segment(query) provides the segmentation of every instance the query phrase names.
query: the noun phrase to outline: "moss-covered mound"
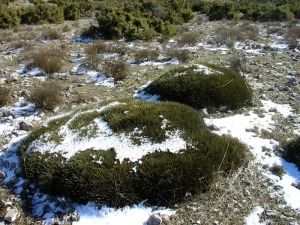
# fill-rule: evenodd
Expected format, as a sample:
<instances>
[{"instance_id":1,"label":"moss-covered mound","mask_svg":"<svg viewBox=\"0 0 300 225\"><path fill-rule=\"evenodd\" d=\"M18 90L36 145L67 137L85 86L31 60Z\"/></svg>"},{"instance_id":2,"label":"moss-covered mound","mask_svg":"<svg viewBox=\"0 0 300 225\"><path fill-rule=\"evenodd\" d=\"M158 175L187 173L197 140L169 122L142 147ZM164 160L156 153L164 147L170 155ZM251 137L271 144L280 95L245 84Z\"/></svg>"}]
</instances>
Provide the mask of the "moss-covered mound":
<instances>
[{"instance_id":1,"label":"moss-covered mound","mask_svg":"<svg viewBox=\"0 0 300 225\"><path fill-rule=\"evenodd\" d=\"M201 66L203 65L196 65L189 68L181 67L168 72L164 74L154 81L148 86L143 91L151 95L158 95L160 100L167 101L174 101L186 104L198 109L201 108L212 107L217 109L220 107L228 107L228 109L237 109L241 107L249 105L251 103L252 93L244 78L237 73L231 70L213 65Z\"/></svg>"},{"instance_id":2,"label":"moss-covered mound","mask_svg":"<svg viewBox=\"0 0 300 225\"><path fill-rule=\"evenodd\" d=\"M79 203L84 203L92 201L118 207L148 199L148 203L169 205L183 199L187 192L194 193L205 190L219 172L228 172L240 166L246 154L246 147L234 138L215 135L208 130L198 112L192 108L178 103L168 102L151 102L126 99L94 105L74 112L66 116L51 121L46 125L34 131L19 145L18 152L25 176L44 192L57 195L64 195Z\"/></svg>"},{"instance_id":3,"label":"moss-covered mound","mask_svg":"<svg viewBox=\"0 0 300 225\"><path fill-rule=\"evenodd\" d=\"M283 155L285 159L289 162L295 163L299 170L300 170L300 137L298 137L298 138L288 143L285 149L284 155Z\"/></svg>"}]
</instances>

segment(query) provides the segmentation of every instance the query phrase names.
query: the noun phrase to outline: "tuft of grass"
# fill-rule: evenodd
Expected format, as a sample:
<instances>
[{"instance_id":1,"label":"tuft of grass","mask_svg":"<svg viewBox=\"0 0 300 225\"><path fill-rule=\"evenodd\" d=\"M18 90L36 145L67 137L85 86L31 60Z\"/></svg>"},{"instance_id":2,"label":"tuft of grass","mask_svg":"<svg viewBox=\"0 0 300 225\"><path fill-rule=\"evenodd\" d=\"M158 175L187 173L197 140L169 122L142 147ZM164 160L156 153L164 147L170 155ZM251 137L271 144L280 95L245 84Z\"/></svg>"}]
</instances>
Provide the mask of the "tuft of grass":
<instances>
[{"instance_id":1,"label":"tuft of grass","mask_svg":"<svg viewBox=\"0 0 300 225\"><path fill-rule=\"evenodd\" d=\"M158 59L159 53L157 50L145 49L140 50L136 51L135 56L135 61L138 62L148 61L149 60L154 61Z\"/></svg>"},{"instance_id":2,"label":"tuft of grass","mask_svg":"<svg viewBox=\"0 0 300 225\"><path fill-rule=\"evenodd\" d=\"M29 97L29 101L30 101L35 104L36 107L43 110L50 111L51 111L56 107L62 102L62 97L60 93L61 89L61 87L57 82L53 80L48 80L50 81L43 82L38 85L33 87L30 93Z\"/></svg>"},{"instance_id":3,"label":"tuft of grass","mask_svg":"<svg viewBox=\"0 0 300 225\"><path fill-rule=\"evenodd\" d=\"M53 48L49 49L40 49L35 52L34 52L29 56L31 59L31 63L27 65L27 68L35 67L39 67L39 68L44 70L46 74L52 74L61 70L63 64L63 60L64 54L63 52L57 49Z\"/></svg>"},{"instance_id":4,"label":"tuft of grass","mask_svg":"<svg viewBox=\"0 0 300 225\"><path fill-rule=\"evenodd\" d=\"M230 109L237 109L251 104L252 98L252 92L243 77L231 70L214 65L207 65L217 72L207 75L196 70L196 67L191 67L187 68L181 67L170 71L164 74L150 84L145 90L147 93L160 96L160 100L167 101L174 101L186 104L198 109L201 108L218 108L222 106L226 106Z\"/></svg>"},{"instance_id":5,"label":"tuft of grass","mask_svg":"<svg viewBox=\"0 0 300 225\"><path fill-rule=\"evenodd\" d=\"M284 173L284 170L282 166L278 165L274 165L270 167L269 170L275 175L280 177L281 179Z\"/></svg>"},{"instance_id":6,"label":"tuft of grass","mask_svg":"<svg viewBox=\"0 0 300 225\"><path fill-rule=\"evenodd\" d=\"M184 62L185 62L191 59L190 51L187 49L168 49L166 52L166 56L170 58L177 58L179 61Z\"/></svg>"},{"instance_id":7,"label":"tuft of grass","mask_svg":"<svg viewBox=\"0 0 300 225\"><path fill-rule=\"evenodd\" d=\"M18 154L20 158L20 163L26 177L33 182L43 191L47 193L69 197L74 201L84 204L91 201L115 207L135 204L147 198L151 204L171 205L183 200L187 193L197 193L207 190L209 186L220 173L228 174L242 165L247 154L247 147L234 138L227 136L219 136L210 132L204 123L199 113L189 106L173 102L147 102L130 99L121 99L117 105L107 107L99 113L95 110L102 106L107 106L110 102L105 102L84 108L67 116L51 121L47 125L34 130L26 139L21 142L18 148ZM181 136L190 144L177 154L168 151L164 152L159 149L153 153L145 155L137 162L133 162L126 159L121 162L117 159L115 149L102 150L99 142L99 149L84 149L67 160L58 153L41 153L30 150L35 146L31 143L42 139L46 141L50 133L59 130L61 126L66 125L74 132L80 132L81 128L88 127L96 117L102 118L116 134L120 133L131 134L137 128L142 131L139 135L151 139L153 143L164 141L166 133L177 129L181 131Z\"/></svg>"},{"instance_id":8,"label":"tuft of grass","mask_svg":"<svg viewBox=\"0 0 300 225\"><path fill-rule=\"evenodd\" d=\"M178 40L178 44L181 46L188 45L188 46L192 46L196 45L199 41L199 34L194 32L186 32L184 33L180 36Z\"/></svg>"},{"instance_id":9,"label":"tuft of grass","mask_svg":"<svg viewBox=\"0 0 300 225\"><path fill-rule=\"evenodd\" d=\"M11 89L7 87L1 86L0 87L0 107L2 107L6 105L11 102Z\"/></svg>"},{"instance_id":10,"label":"tuft of grass","mask_svg":"<svg viewBox=\"0 0 300 225\"><path fill-rule=\"evenodd\" d=\"M108 76L113 77L115 82L122 81L127 78L128 74L128 70L127 66L125 62L121 60L116 60L114 61L106 61L103 66L103 70L104 74Z\"/></svg>"},{"instance_id":11,"label":"tuft of grass","mask_svg":"<svg viewBox=\"0 0 300 225\"><path fill-rule=\"evenodd\" d=\"M42 35L44 39L53 40L57 40L61 39L61 36L60 31L57 30L53 28L48 28Z\"/></svg>"},{"instance_id":12,"label":"tuft of grass","mask_svg":"<svg viewBox=\"0 0 300 225\"><path fill-rule=\"evenodd\" d=\"M85 51L86 55L92 57L98 54L102 54L107 52L108 48L108 47L104 41L100 40L96 40L94 41L90 44L86 46Z\"/></svg>"}]
</instances>

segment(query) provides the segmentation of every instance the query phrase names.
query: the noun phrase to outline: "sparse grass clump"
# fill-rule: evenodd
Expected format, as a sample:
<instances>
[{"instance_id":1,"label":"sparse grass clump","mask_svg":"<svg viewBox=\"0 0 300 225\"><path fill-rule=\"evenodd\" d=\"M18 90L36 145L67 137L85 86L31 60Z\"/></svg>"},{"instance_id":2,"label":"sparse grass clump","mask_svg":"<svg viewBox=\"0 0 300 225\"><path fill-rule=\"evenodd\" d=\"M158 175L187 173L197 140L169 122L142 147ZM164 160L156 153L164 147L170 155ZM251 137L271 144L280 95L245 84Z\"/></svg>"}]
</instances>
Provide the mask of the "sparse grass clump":
<instances>
[{"instance_id":1,"label":"sparse grass clump","mask_svg":"<svg viewBox=\"0 0 300 225\"><path fill-rule=\"evenodd\" d=\"M50 28L46 30L43 34L43 38L45 39L52 40L56 40L61 39L61 36L60 31L57 30L53 28Z\"/></svg>"},{"instance_id":2,"label":"sparse grass clump","mask_svg":"<svg viewBox=\"0 0 300 225\"><path fill-rule=\"evenodd\" d=\"M117 104L102 103L58 119L50 121L47 125L35 130L19 145L18 152L22 168L27 178L33 182L44 192L69 197L74 201L84 204L91 201L116 207L121 207L128 204L132 205L146 199L151 204L171 205L183 199L187 193L196 193L207 189L208 185L213 181L220 172L228 173L239 167L243 162L246 156L246 146L234 138L225 136L221 137L210 132L204 123L199 113L190 107L174 102L147 102L135 100L124 99L113 102ZM142 143L148 139L152 145L161 143L169 138L170 134L177 132L188 144L176 153L159 148L153 152L144 155L136 161L127 158L119 160L117 146L105 149L100 142L98 148L83 149L69 158L65 158L63 152L59 153L48 152L42 153L35 150L35 143L48 143L55 132L69 128L73 135L79 134L79 138L94 138L104 134L97 130L90 136L82 137L80 133L82 128L89 127L96 120L103 120L116 136L122 138L126 135L143 152L145 148ZM58 147L61 140L55 143Z\"/></svg>"},{"instance_id":3,"label":"sparse grass clump","mask_svg":"<svg viewBox=\"0 0 300 225\"><path fill-rule=\"evenodd\" d=\"M27 68L37 67L44 70L46 74L52 74L60 71L63 64L63 60L64 54L63 52L58 50L58 49L53 48L51 49L39 49L38 51L34 52L30 55L31 61L31 63L27 65Z\"/></svg>"},{"instance_id":4,"label":"sparse grass clump","mask_svg":"<svg viewBox=\"0 0 300 225\"><path fill-rule=\"evenodd\" d=\"M43 82L38 85L33 87L30 94L29 99L30 102L34 103L36 107L43 110L50 111L52 110L62 102L62 97L60 93L61 89L60 85L55 81L53 80L48 80L50 81Z\"/></svg>"},{"instance_id":5,"label":"sparse grass clump","mask_svg":"<svg viewBox=\"0 0 300 225\"><path fill-rule=\"evenodd\" d=\"M187 45L192 46L196 45L199 41L199 34L194 32L186 32L184 33L180 36L178 40L178 44L181 46Z\"/></svg>"},{"instance_id":6,"label":"sparse grass clump","mask_svg":"<svg viewBox=\"0 0 300 225\"><path fill-rule=\"evenodd\" d=\"M105 74L106 75L110 77L113 77L115 82L119 81L123 81L128 75L128 70L127 66L124 61L120 60L115 60L117 61L106 61L103 66L103 71Z\"/></svg>"},{"instance_id":7,"label":"sparse grass clump","mask_svg":"<svg viewBox=\"0 0 300 225\"><path fill-rule=\"evenodd\" d=\"M300 170L300 137L298 137L298 138L288 143L286 147L285 146L285 151L283 155L284 158L289 162L295 163L299 170Z\"/></svg>"},{"instance_id":8,"label":"sparse grass clump","mask_svg":"<svg viewBox=\"0 0 300 225\"><path fill-rule=\"evenodd\" d=\"M198 109L201 108L217 108L224 106L228 107L230 109L237 109L250 104L252 97L252 92L243 77L242 77L237 73L231 70L213 65L208 65L208 67L216 71L210 74L204 74L204 72L199 71L196 66L187 68L181 67L163 74L162 76L152 82L145 90L147 93L160 96L160 100L169 101L177 101L191 106Z\"/></svg>"},{"instance_id":9,"label":"sparse grass clump","mask_svg":"<svg viewBox=\"0 0 300 225\"><path fill-rule=\"evenodd\" d=\"M144 49L136 51L135 56L135 61L138 62L149 61L149 60L153 61L157 60L158 56L159 56L159 52L156 50L147 49Z\"/></svg>"},{"instance_id":10,"label":"sparse grass clump","mask_svg":"<svg viewBox=\"0 0 300 225\"><path fill-rule=\"evenodd\" d=\"M0 107L2 107L9 103L11 100L11 89L6 87L0 86Z\"/></svg>"},{"instance_id":11,"label":"sparse grass clump","mask_svg":"<svg viewBox=\"0 0 300 225\"><path fill-rule=\"evenodd\" d=\"M278 165L273 165L269 170L275 175L280 177L281 179L284 173L284 170L282 166Z\"/></svg>"},{"instance_id":12,"label":"sparse grass clump","mask_svg":"<svg viewBox=\"0 0 300 225\"><path fill-rule=\"evenodd\" d=\"M86 55L89 56L93 57L97 55L98 54L106 53L108 48L105 42L100 40L96 40L94 41L90 44L86 46L85 51Z\"/></svg>"},{"instance_id":13,"label":"sparse grass clump","mask_svg":"<svg viewBox=\"0 0 300 225\"><path fill-rule=\"evenodd\" d=\"M170 58L175 58L182 62L185 62L191 59L191 55L189 50L187 49L168 49L166 52L166 56Z\"/></svg>"}]
</instances>

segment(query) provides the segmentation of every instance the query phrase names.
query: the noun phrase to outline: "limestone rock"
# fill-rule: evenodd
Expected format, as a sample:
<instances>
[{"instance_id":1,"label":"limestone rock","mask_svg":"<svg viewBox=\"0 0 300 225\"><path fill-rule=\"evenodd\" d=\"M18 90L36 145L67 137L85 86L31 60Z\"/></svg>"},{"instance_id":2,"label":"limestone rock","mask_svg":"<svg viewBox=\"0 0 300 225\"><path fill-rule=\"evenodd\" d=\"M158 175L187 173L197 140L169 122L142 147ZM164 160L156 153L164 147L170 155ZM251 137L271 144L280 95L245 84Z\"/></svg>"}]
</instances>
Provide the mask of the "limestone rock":
<instances>
[{"instance_id":1,"label":"limestone rock","mask_svg":"<svg viewBox=\"0 0 300 225\"><path fill-rule=\"evenodd\" d=\"M9 210L6 214L4 218L4 220L10 223L14 222L20 215L20 212L15 208L13 208Z\"/></svg>"},{"instance_id":2,"label":"limestone rock","mask_svg":"<svg viewBox=\"0 0 300 225\"><path fill-rule=\"evenodd\" d=\"M147 225L160 225L162 223L162 219L159 214L156 214L156 213L152 215L148 218L147 223Z\"/></svg>"},{"instance_id":3,"label":"limestone rock","mask_svg":"<svg viewBox=\"0 0 300 225\"><path fill-rule=\"evenodd\" d=\"M23 121L19 123L19 126L21 130L29 131L33 129L33 125L32 124L28 122Z\"/></svg>"}]
</instances>

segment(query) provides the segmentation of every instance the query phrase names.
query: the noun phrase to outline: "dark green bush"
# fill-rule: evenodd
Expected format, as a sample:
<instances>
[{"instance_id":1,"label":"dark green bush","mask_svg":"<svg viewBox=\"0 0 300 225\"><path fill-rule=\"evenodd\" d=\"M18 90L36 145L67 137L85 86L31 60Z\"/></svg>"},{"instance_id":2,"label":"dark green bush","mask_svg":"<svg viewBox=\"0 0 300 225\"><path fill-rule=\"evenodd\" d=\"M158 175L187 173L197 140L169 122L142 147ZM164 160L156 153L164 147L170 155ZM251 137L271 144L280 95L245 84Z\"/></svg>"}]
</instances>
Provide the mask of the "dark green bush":
<instances>
[{"instance_id":1,"label":"dark green bush","mask_svg":"<svg viewBox=\"0 0 300 225\"><path fill-rule=\"evenodd\" d=\"M55 23L60 24L58 23L63 23L64 19L63 9L60 7L53 5L52 5L45 3L41 3L34 6L29 6L20 8L18 12L20 16L22 25L23 24L38 24L51 23Z\"/></svg>"},{"instance_id":2,"label":"dark green bush","mask_svg":"<svg viewBox=\"0 0 300 225\"><path fill-rule=\"evenodd\" d=\"M159 95L161 100L182 102L195 108L218 108L222 106L226 106L230 109L236 109L251 104L252 92L243 77L242 77L237 73L228 69L212 65L208 65L217 72L207 75L196 71L196 67L184 68L179 68L166 73L150 84L145 90L147 93L155 95Z\"/></svg>"},{"instance_id":3,"label":"dark green bush","mask_svg":"<svg viewBox=\"0 0 300 225\"><path fill-rule=\"evenodd\" d=\"M290 142L289 142L285 148L285 152L283 153L283 157L289 162L295 163L299 170L300 170L300 138L298 138L294 140Z\"/></svg>"},{"instance_id":4,"label":"dark green bush","mask_svg":"<svg viewBox=\"0 0 300 225\"><path fill-rule=\"evenodd\" d=\"M246 156L246 147L236 139L211 133L204 123L199 113L190 107L175 102L147 102L127 99L129 100L118 100L120 104L108 107L100 112L96 110L101 106L107 106L108 102L88 107L72 114L49 122L48 125L35 130L24 140L19 144L18 153L20 157L20 163L26 177L33 182L43 191L47 193L66 196L79 203L86 203L90 201L117 207L134 204L146 199L152 204L170 205L182 200L188 191L193 194L207 189L208 185L222 172L228 173L241 165ZM108 123L115 134L130 134L137 128L143 131L139 133L132 139L149 138L153 144L163 141L166 137L166 132L171 132L180 129L181 137L189 143L187 147L183 149L178 154L158 150L143 156L139 161L119 160L114 149L102 150L99 142L99 149L84 149L67 160L58 153L41 153L33 151L33 141L40 141L47 144L62 126L68 126L74 134L93 122L94 118L101 118ZM164 118L168 120L168 124L162 129L162 122ZM137 142L142 151L143 144Z\"/></svg>"},{"instance_id":5,"label":"dark green bush","mask_svg":"<svg viewBox=\"0 0 300 225\"><path fill-rule=\"evenodd\" d=\"M193 16L190 6L184 0L170 1L171 0L163 1L152 1L143 0L139 1L124 2L116 1L105 2L99 6L99 12L96 16L98 24L97 32L105 39L115 39L124 38L129 41L139 39L151 40L155 34L162 34L166 36L171 36L176 33L174 25L189 21Z\"/></svg>"},{"instance_id":6,"label":"dark green bush","mask_svg":"<svg viewBox=\"0 0 300 225\"><path fill-rule=\"evenodd\" d=\"M16 10L12 8L10 8L5 5L0 4L0 29L7 29L18 26L20 24L20 20L19 18Z\"/></svg>"},{"instance_id":7,"label":"dark green bush","mask_svg":"<svg viewBox=\"0 0 300 225\"><path fill-rule=\"evenodd\" d=\"M71 3L65 6L63 11L64 13L64 19L67 20L79 20L80 18L80 8L79 4L75 3Z\"/></svg>"}]
</instances>

